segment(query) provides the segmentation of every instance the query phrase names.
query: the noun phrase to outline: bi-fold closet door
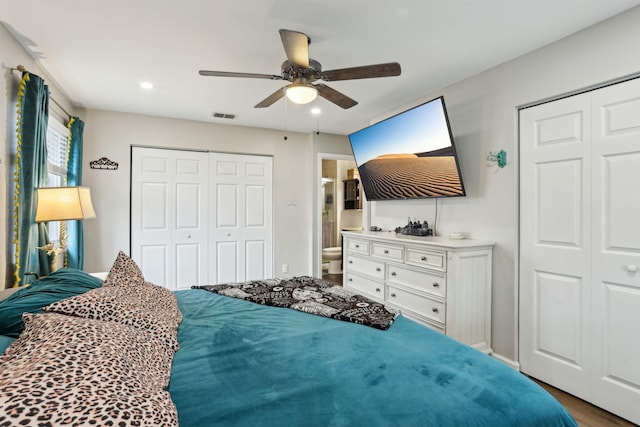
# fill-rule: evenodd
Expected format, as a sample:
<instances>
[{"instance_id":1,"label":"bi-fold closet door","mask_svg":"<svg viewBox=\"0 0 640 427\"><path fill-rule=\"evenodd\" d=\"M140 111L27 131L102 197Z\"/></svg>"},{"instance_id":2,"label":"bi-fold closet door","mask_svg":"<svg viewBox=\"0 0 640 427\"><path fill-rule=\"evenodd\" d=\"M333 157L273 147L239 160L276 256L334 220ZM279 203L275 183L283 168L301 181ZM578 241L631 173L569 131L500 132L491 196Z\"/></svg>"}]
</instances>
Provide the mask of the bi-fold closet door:
<instances>
[{"instance_id":1,"label":"bi-fold closet door","mask_svg":"<svg viewBox=\"0 0 640 427\"><path fill-rule=\"evenodd\" d=\"M136 147L132 147L131 190L131 255L141 268L146 280L165 286L171 290L186 289L193 285L212 284L258 279L271 277L273 272L272 201L272 157L262 156Z\"/></svg>"},{"instance_id":2,"label":"bi-fold closet door","mask_svg":"<svg viewBox=\"0 0 640 427\"><path fill-rule=\"evenodd\" d=\"M521 110L520 121L520 360L521 371L640 424L640 104L640 79L636 79Z\"/></svg>"}]
</instances>

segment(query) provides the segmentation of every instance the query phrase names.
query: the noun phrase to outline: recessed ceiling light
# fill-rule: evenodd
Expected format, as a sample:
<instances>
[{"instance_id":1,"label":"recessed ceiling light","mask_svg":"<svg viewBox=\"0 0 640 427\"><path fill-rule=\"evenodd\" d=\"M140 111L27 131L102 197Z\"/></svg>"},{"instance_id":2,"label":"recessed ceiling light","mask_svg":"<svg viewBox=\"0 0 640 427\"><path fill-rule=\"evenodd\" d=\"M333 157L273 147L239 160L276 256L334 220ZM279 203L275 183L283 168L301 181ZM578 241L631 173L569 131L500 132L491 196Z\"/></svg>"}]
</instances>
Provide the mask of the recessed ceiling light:
<instances>
[{"instance_id":1,"label":"recessed ceiling light","mask_svg":"<svg viewBox=\"0 0 640 427\"><path fill-rule=\"evenodd\" d=\"M141 88L148 90L153 89L154 86L153 85L151 82L141 82L140 85Z\"/></svg>"},{"instance_id":2,"label":"recessed ceiling light","mask_svg":"<svg viewBox=\"0 0 640 427\"><path fill-rule=\"evenodd\" d=\"M319 115L321 113L321 109L317 107L315 107L311 109L311 113L315 115Z\"/></svg>"}]
</instances>

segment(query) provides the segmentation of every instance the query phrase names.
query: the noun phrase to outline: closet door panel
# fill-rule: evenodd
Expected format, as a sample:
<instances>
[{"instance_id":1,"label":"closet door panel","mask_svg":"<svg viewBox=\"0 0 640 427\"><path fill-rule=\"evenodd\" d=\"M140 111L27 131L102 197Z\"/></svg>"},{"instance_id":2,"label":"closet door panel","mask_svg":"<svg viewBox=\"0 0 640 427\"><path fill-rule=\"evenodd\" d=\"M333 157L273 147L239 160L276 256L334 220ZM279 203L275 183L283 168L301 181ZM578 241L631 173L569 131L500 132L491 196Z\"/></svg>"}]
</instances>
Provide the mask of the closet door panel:
<instances>
[{"instance_id":1,"label":"closet door panel","mask_svg":"<svg viewBox=\"0 0 640 427\"><path fill-rule=\"evenodd\" d=\"M207 153L191 151L132 147L131 208L131 255L141 268L146 280L173 290L186 289L195 284L206 284L207 274L206 260L208 239L207 226L208 160Z\"/></svg>"},{"instance_id":2,"label":"closet door panel","mask_svg":"<svg viewBox=\"0 0 640 427\"><path fill-rule=\"evenodd\" d=\"M579 371L583 365L584 354L580 329L585 320L580 302L582 289L585 285L580 277L540 272L535 272L535 300L531 303L535 305L536 318L534 328L535 334L533 338L535 351L547 358L563 364L567 364Z\"/></svg>"},{"instance_id":3,"label":"closet door panel","mask_svg":"<svg viewBox=\"0 0 640 427\"><path fill-rule=\"evenodd\" d=\"M594 340L593 402L640 424L640 325L639 317L640 309L640 98L640 79L607 87L594 92L593 99L593 212L593 318L602 326L593 330Z\"/></svg>"},{"instance_id":4,"label":"closet door panel","mask_svg":"<svg viewBox=\"0 0 640 427\"><path fill-rule=\"evenodd\" d=\"M590 282L591 233L590 150L590 100L588 96L577 96L523 110L520 114L521 188L520 211L520 360L522 371L583 398L589 398L588 376L584 374L590 366Z\"/></svg>"},{"instance_id":5,"label":"closet door panel","mask_svg":"<svg viewBox=\"0 0 640 427\"><path fill-rule=\"evenodd\" d=\"M138 260L140 265L154 265L155 267L144 272L145 280L155 284L169 284L172 272L169 256L170 249L169 245L165 243L155 244L147 244L141 246Z\"/></svg>"},{"instance_id":6,"label":"closet door panel","mask_svg":"<svg viewBox=\"0 0 640 427\"><path fill-rule=\"evenodd\" d=\"M237 242L233 241L219 241L214 243L215 247L216 263L215 262L216 268L211 272L215 272L214 283L218 284L239 282L244 280L241 276L242 272L240 268L239 261L240 256Z\"/></svg>"},{"instance_id":7,"label":"closet door panel","mask_svg":"<svg viewBox=\"0 0 640 427\"><path fill-rule=\"evenodd\" d=\"M201 251L203 247L199 244L180 243L175 245L176 259L176 281L178 289L189 289L191 285L202 284L204 278L200 276L201 267L200 263L202 259Z\"/></svg>"},{"instance_id":8,"label":"closet door panel","mask_svg":"<svg viewBox=\"0 0 640 427\"><path fill-rule=\"evenodd\" d=\"M610 250L616 250L636 252L640 252L640 226L638 226L638 214L640 214L640 188L639 183L640 179L640 146L638 152L621 155L606 156L603 160L603 193L604 201L603 212L605 227L606 247ZM640 136L637 141L640 145Z\"/></svg>"},{"instance_id":9,"label":"closet door panel","mask_svg":"<svg viewBox=\"0 0 640 427\"><path fill-rule=\"evenodd\" d=\"M246 280L257 280L266 278L267 250L264 240L256 240L258 241L246 240L245 245L246 260L245 267L245 276Z\"/></svg>"},{"instance_id":10,"label":"closet door panel","mask_svg":"<svg viewBox=\"0 0 640 427\"><path fill-rule=\"evenodd\" d=\"M272 185L272 157L218 153L210 153L210 187L213 193L209 196L212 202L210 225L210 244L214 251L210 255L212 268L210 272L212 284L270 278L273 274L273 265Z\"/></svg>"},{"instance_id":11,"label":"closet door panel","mask_svg":"<svg viewBox=\"0 0 640 427\"><path fill-rule=\"evenodd\" d=\"M604 294L603 304L604 308L603 325L603 337L602 348L604 357L602 361L602 378L609 382L617 383L617 386L629 388L640 389L640 369L638 369L638 358L640 354L640 335L637 328L630 328L630 321L637 320L629 317L630 313L637 313L640 306L640 289L636 287L609 283L604 283L603 288Z\"/></svg>"}]
</instances>

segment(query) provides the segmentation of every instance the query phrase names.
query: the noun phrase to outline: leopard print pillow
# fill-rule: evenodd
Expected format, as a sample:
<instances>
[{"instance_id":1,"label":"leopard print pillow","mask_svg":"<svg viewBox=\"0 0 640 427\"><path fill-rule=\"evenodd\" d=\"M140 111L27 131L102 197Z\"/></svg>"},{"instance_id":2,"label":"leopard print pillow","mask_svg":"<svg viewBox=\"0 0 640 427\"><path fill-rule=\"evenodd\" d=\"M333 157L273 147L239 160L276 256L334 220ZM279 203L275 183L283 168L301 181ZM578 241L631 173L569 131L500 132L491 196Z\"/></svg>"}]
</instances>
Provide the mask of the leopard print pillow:
<instances>
[{"instance_id":1,"label":"leopard print pillow","mask_svg":"<svg viewBox=\"0 0 640 427\"><path fill-rule=\"evenodd\" d=\"M151 427L164 426L169 427L178 426L177 411L167 391L145 392L130 392L126 396L112 393L106 396L83 392L78 394L76 390L70 390L63 394L53 393L53 397L34 397L30 388L16 387L16 391L9 390L0 392L0 425L15 426L59 426L63 425L76 426L138 426Z\"/></svg>"},{"instance_id":2,"label":"leopard print pillow","mask_svg":"<svg viewBox=\"0 0 640 427\"><path fill-rule=\"evenodd\" d=\"M182 321L182 314L179 309L177 299L174 293L166 288L145 281L142 285L126 287L127 294L132 298L136 298L140 301L137 302L138 306L143 307L154 312L161 313L162 317L168 320L171 320L178 324Z\"/></svg>"},{"instance_id":3,"label":"leopard print pillow","mask_svg":"<svg viewBox=\"0 0 640 427\"><path fill-rule=\"evenodd\" d=\"M177 300L172 292L163 287L155 285L144 280L144 276L136 263L129 257L124 252L120 251L109 273L103 283L102 287L117 287L128 288L128 295L137 295L140 299L140 305L148 309L162 312L164 316L174 319L179 324L182 319L182 315L178 309Z\"/></svg>"},{"instance_id":4,"label":"leopard print pillow","mask_svg":"<svg viewBox=\"0 0 640 427\"><path fill-rule=\"evenodd\" d=\"M123 251L119 251L116 259L103 283L103 287L115 286L140 285L144 283L144 276L137 264L128 256Z\"/></svg>"},{"instance_id":5,"label":"leopard print pillow","mask_svg":"<svg viewBox=\"0 0 640 427\"><path fill-rule=\"evenodd\" d=\"M3 377L7 378L27 372L37 377L45 377L58 374L64 377L63 373L70 373L76 379L67 378L65 384L79 386L86 381L99 383L115 391L126 392L131 386L144 391L167 388L174 351L149 333L126 325L52 313L38 314L24 313L25 330L0 356L0 368L7 357L18 362L5 372L1 369ZM127 378L119 382L118 378Z\"/></svg>"},{"instance_id":6,"label":"leopard print pillow","mask_svg":"<svg viewBox=\"0 0 640 427\"><path fill-rule=\"evenodd\" d=\"M173 352L148 333L125 325L54 314L24 314L25 331L0 356L0 425L149 425L178 426L175 405L165 390L168 384Z\"/></svg>"},{"instance_id":7,"label":"leopard print pillow","mask_svg":"<svg viewBox=\"0 0 640 427\"><path fill-rule=\"evenodd\" d=\"M166 311L160 310L161 302L155 306L149 302L154 295L148 292L145 298L141 297L149 287L143 284L135 287L125 287L115 286L98 288L77 296L59 301L42 308L46 312L58 313L85 318L119 323L143 330L158 338L174 351L178 351L177 331L181 318L175 312L180 313L176 305L175 310L171 309Z\"/></svg>"}]
</instances>

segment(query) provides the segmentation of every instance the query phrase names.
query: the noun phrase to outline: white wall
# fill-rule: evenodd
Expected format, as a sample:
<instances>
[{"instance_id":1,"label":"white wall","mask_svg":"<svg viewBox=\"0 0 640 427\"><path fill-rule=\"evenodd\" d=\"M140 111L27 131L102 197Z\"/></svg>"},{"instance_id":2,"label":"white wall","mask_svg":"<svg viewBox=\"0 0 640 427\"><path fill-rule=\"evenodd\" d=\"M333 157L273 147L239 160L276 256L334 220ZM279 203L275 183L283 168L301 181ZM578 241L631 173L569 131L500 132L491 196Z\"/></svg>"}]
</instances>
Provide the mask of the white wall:
<instances>
[{"instance_id":1,"label":"white wall","mask_svg":"<svg viewBox=\"0 0 640 427\"><path fill-rule=\"evenodd\" d=\"M289 264L289 276L311 274L308 268L311 248L311 198L308 191L311 186L311 135L288 132L288 140L284 141L282 132L246 127L213 124L177 119L171 119L124 113L88 110L84 133L84 159L83 184L91 188L97 219L85 221L85 271L105 271L111 266L119 249L129 252L130 222L130 149L132 145L215 151L222 152L273 155L274 170L274 273L281 276L281 264ZM117 171L90 169L87 162L105 157L120 164Z\"/></svg>"},{"instance_id":2,"label":"white wall","mask_svg":"<svg viewBox=\"0 0 640 427\"><path fill-rule=\"evenodd\" d=\"M468 196L464 198L439 199L437 233L445 236L454 229L469 233L469 237L494 241L492 330L494 351L507 358L517 360L517 327L518 187L518 136L517 107L634 74L640 74L640 57L637 53L640 45L640 6L632 10L543 48L434 93L428 94L414 103L396 109L378 117L376 121L438 96L444 95L458 152L461 158L461 168ZM404 223L409 215L432 222L435 214L435 200L371 202L371 223L386 228L391 228ZM507 152L508 165L504 168L488 167L486 158L490 151L496 152L502 149Z\"/></svg>"}]
</instances>

